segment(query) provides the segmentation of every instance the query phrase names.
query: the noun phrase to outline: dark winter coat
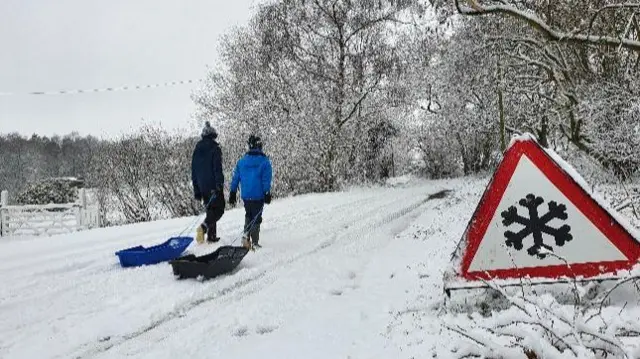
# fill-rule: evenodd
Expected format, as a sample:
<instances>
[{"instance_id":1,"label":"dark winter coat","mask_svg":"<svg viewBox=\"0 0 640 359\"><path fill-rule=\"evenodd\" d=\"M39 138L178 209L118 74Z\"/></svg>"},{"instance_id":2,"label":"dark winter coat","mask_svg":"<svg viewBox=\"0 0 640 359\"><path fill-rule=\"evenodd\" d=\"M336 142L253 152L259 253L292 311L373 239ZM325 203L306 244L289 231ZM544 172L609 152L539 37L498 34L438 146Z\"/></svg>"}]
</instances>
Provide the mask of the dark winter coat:
<instances>
[{"instance_id":1,"label":"dark winter coat","mask_svg":"<svg viewBox=\"0 0 640 359\"><path fill-rule=\"evenodd\" d=\"M245 201L257 201L264 200L266 193L270 192L271 188L272 174L272 167L269 158L260 149L254 149L246 153L237 163L234 171L230 189L231 192L236 192L240 184L241 190L241 198Z\"/></svg>"},{"instance_id":2,"label":"dark winter coat","mask_svg":"<svg viewBox=\"0 0 640 359\"><path fill-rule=\"evenodd\" d=\"M218 193L222 191L224 183L224 176L222 166L222 155L221 150L217 142L211 137L207 136L202 138L196 145L192 157L192 180L194 193L194 197L198 198L202 198L214 191Z\"/></svg>"}]
</instances>

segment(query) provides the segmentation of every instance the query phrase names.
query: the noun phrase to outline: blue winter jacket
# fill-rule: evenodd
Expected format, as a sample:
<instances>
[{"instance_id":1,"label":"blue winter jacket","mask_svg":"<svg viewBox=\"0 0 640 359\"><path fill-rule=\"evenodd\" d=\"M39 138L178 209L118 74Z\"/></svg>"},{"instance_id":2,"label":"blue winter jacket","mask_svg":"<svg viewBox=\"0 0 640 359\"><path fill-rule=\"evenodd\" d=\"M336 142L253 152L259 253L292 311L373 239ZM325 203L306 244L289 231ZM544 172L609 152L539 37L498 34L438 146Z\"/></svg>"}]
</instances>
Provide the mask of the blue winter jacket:
<instances>
[{"instance_id":1,"label":"blue winter jacket","mask_svg":"<svg viewBox=\"0 0 640 359\"><path fill-rule=\"evenodd\" d=\"M202 198L207 195L216 190L222 190L224 183L224 176L222 166L222 155L221 150L217 142L212 137L203 137L196 145L192 157L192 179L194 194L195 198Z\"/></svg>"},{"instance_id":2,"label":"blue winter jacket","mask_svg":"<svg viewBox=\"0 0 640 359\"><path fill-rule=\"evenodd\" d=\"M257 200L263 200L266 193L270 192L271 188L272 172L272 167L269 158L260 150L255 149L248 152L237 162L233 175L230 188L230 192L236 192L240 184L241 188L241 197L244 201Z\"/></svg>"}]
</instances>

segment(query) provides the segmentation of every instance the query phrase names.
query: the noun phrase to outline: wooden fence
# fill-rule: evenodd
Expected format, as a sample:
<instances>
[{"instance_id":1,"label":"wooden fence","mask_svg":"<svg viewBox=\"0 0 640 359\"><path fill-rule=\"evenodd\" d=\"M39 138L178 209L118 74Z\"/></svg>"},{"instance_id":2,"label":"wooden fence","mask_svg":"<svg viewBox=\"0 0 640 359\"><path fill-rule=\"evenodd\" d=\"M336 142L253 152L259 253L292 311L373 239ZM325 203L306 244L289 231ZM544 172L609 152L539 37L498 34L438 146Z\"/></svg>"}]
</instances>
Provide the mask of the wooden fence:
<instances>
[{"instance_id":1,"label":"wooden fence","mask_svg":"<svg viewBox=\"0 0 640 359\"><path fill-rule=\"evenodd\" d=\"M99 227L100 225L99 209L95 206L87 206L87 199L85 189L79 189L79 200L75 203L59 204L35 205L9 205L8 200L8 191L2 191L0 195L0 236L20 236L27 235L36 236L62 234Z\"/></svg>"}]
</instances>

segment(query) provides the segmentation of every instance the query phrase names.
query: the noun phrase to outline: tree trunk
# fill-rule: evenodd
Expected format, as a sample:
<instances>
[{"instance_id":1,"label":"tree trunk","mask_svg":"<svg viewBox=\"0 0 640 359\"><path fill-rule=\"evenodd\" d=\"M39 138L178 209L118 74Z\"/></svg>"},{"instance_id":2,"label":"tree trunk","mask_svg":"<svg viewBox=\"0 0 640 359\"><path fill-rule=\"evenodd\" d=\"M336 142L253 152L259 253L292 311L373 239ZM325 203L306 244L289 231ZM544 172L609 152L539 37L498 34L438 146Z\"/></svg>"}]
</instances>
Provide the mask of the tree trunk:
<instances>
[{"instance_id":1,"label":"tree trunk","mask_svg":"<svg viewBox=\"0 0 640 359\"><path fill-rule=\"evenodd\" d=\"M504 113L503 97L502 82L502 69L500 63L498 63L498 97L499 119L499 125L501 145L501 150L503 153L506 149L506 133L505 126L506 128Z\"/></svg>"},{"instance_id":2,"label":"tree trunk","mask_svg":"<svg viewBox=\"0 0 640 359\"><path fill-rule=\"evenodd\" d=\"M548 119L545 114L542 118L539 130L537 131L538 133L538 140L541 146L545 147L545 148L549 147L548 138Z\"/></svg>"}]
</instances>

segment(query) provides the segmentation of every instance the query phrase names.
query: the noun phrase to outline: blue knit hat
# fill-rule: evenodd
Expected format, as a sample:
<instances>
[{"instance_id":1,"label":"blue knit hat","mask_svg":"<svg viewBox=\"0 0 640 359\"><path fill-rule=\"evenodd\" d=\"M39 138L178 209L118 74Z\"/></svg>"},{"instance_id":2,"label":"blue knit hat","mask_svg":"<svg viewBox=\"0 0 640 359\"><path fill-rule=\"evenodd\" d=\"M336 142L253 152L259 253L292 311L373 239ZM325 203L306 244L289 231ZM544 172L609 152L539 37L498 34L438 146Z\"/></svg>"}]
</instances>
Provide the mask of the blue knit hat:
<instances>
[{"instance_id":1,"label":"blue knit hat","mask_svg":"<svg viewBox=\"0 0 640 359\"><path fill-rule=\"evenodd\" d=\"M205 124L204 128L203 128L201 136L203 137L207 137L209 136L215 139L217 136L218 135L215 129L211 126L209 121L206 121Z\"/></svg>"}]
</instances>

